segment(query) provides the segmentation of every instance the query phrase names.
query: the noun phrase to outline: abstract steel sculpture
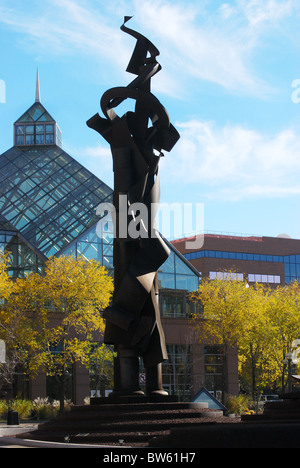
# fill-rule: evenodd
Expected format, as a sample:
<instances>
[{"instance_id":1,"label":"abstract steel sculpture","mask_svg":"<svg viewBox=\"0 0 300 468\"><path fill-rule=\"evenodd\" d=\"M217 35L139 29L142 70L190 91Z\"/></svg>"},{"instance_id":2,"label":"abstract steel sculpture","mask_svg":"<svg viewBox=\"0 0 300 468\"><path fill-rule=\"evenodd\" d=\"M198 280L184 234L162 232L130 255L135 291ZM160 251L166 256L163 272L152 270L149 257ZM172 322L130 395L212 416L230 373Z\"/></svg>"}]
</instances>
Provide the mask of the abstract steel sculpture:
<instances>
[{"instance_id":1,"label":"abstract steel sculpture","mask_svg":"<svg viewBox=\"0 0 300 468\"><path fill-rule=\"evenodd\" d=\"M100 106L105 117L104 119L97 114L87 121L87 125L98 132L110 144L113 161L114 181L113 203L115 210L115 225L113 258L114 264L114 292L112 305L103 312L106 323L104 338L105 343L114 345L117 356L115 362L114 385L114 395L143 395L139 382L139 357L142 357L146 371L146 387L147 395L152 394L167 395L162 386L161 364L167 357L164 334L161 326L158 295L158 269L166 260L171 252L155 228L155 209L158 205L160 196L158 170L162 150L170 151L179 139L179 134L170 122L168 114L156 97L150 91L150 80L162 68L155 58L160 54L157 49L147 38L124 25L132 17L125 17L121 30L136 38L136 45L128 66L127 71L138 76L126 87L117 87L106 90L101 99ZM121 117L113 110L128 98L135 102L135 112L128 111ZM138 235L131 235L129 228L124 235L124 227L119 224L125 217L128 229L133 222ZM120 202L126 196L126 203ZM136 207L140 207L139 213Z\"/></svg>"}]
</instances>

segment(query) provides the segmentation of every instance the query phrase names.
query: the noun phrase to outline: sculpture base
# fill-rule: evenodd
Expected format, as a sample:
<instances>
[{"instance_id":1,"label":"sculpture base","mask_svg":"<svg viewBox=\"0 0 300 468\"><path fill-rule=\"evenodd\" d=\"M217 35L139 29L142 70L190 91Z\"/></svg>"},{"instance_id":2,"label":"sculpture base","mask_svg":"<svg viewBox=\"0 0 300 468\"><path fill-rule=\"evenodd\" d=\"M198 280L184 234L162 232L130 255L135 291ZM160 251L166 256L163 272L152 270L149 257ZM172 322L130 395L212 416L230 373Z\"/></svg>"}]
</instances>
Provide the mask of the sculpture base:
<instances>
[{"instance_id":1,"label":"sculpture base","mask_svg":"<svg viewBox=\"0 0 300 468\"><path fill-rule=\"evenodd\" d=\"M84 406L72 406L70 410L58 415L55 419L39 425L38 430L26 434L18 435L19 438L34 440L60 442L67 441L74 444L87 444L108 447L123 445L129 447L148 447L150 442L169 433L170 429L174 427L179 427L184 431L189 427L207 422L216 422L224 419L222 410L210 410L207 404L177 402L177 396L166 396L159 401L153 398L162 398L162 395L142 396L126 396L119 397L91 398L91 404Z\"/></svg>"}]
</instances>

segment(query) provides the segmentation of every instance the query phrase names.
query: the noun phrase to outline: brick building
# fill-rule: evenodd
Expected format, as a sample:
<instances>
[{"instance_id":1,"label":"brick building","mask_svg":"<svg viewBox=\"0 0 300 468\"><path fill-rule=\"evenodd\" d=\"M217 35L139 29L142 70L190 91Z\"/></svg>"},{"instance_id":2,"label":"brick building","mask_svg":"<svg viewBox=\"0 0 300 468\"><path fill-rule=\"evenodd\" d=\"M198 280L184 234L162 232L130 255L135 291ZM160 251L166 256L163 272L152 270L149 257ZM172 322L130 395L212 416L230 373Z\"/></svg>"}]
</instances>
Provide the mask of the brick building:
<instances>
[{"instance_id":1,"label":"brick building","mask_svg":"<svg viewBox=\"0 0 300 468\"><path fill-rule=\"evenodd\" d=\"M222 272L226 270L231 270L236 272L237 278L246 279L250 283L257 282L261 282L275 285L288 283L294 280L300 280L300 240L290 238L286 236L279 237L235 236L212 234L204 234L201 239L202 247L198 249L187 248L187 241L190 242L195 238L180 239L172 242L174 246L198 271L203 276L213 278L217 276L222 276Z\"/></svg>"}]
</instances>

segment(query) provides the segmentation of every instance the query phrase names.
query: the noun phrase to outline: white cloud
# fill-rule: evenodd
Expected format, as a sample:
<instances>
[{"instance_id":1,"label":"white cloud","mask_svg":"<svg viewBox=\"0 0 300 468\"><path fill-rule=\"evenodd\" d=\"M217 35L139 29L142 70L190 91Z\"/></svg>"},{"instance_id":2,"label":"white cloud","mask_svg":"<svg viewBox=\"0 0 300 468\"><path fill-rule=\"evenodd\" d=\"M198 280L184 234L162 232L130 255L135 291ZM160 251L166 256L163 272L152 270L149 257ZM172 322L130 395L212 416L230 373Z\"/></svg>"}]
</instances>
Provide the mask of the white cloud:
<instances>
[{"instance_id":1,"label":"white cloud","mask_svg":"<svg viewBox=\"0 0 300 468\"><path fill-rule=\"evenodd\" d=\"M133 14L134 18L129 26L147 35L162 52L160 59L163 66L160 79L153 82L154 89L174 96L181 93L192 85L191 80L205 80L216 84L231 92L259 96L264 96L273 91L259 76L258 72L253 69L252 60L254 51L257 46L257 33L253 32L253 24L271 23L273 19L278 22L291 11L291 1L283 2L272 0L265 2L239 0L223 4L217 9L213 5L208 15L206 9L210 2L173 2L165 0L141 0L100 2L72 0L47 0L47 2L18 2L19 8L13 8L8 0L3 0L0 9L0 22L21 33L23 47L30 47L48 56L63 55L93 55L97 61L104 60L111 67L115 67L123 73L132 53L133 39L119 30L124 14Z\"/></svg>"},{"instance_id":2,"label":"white cloud","mask_svg":"<svg viewBox=\"0 0 300 468\"><path fill-rule=\"evenodd\" d=\"M257 26L267 22L271 23L273 26L283 19L291 15L294 4L294 0L264 0L263 2L260 0L239 0L239 4L251 26L257 27Z\"/></svg>"},{"instance_id":3,"label":"white cloud","mask_svg":"<svg viewBox=\"0 0 300 468\"><path fill-rule=\"evenodd\" d=\"M14 29L21 34L22 39L19 43L23 46L47 56L60 56L85 54L94 56L96 60L103 57L114 65L121 66L124 70L124 58L130 54L130 50L125 41L122 32L114 25L108 24L105 11L93 8L87 2L84 7L76 0L49 0L45 2L34 2L24 9L21 7L17 9L12 7L10 2L5 6L0 6L0 22Z\"/></svg>"},{"instance_id":4,"label":"white cloud","mask_svg":"<svg viewBox=\"0 0 300 468\"><path fill-rule=\"evenodd\" d=\"M253 70L252 58L257 42L257 38L244 20L245 15L241 13L241 7L226 4L217 11L210 12L207 16L205 9L205 3L178 2L174 4L163 0L135 0L136 21L148 35L159 42L158 46L163 52L161 61L166 63L166 67L173 80L178 81L185 79L205 80L219 85L228 91L240 94L259 96L265 96L274 93L274 89L262 80L257 72Z\"/></svg>"},{"instance_id":5,"label":"white cloud","mask_svg":"<svg viewBox=\"0 0 300 468\"><path fill-rule=\"evenodd\" d=\"M293 129L286 129L275 135L269 135L239 126L230 125L220 128L213 123L194 120L175 124L182 136L170 155L166 155L162 163L162 170L171 177L175 184L179 180L191 191L197 191L210 198L238 200L242 198L263 197L278 197L299 194L300 190L299 178L300 174L300 137Z\"/></svg>"}]
</instances>

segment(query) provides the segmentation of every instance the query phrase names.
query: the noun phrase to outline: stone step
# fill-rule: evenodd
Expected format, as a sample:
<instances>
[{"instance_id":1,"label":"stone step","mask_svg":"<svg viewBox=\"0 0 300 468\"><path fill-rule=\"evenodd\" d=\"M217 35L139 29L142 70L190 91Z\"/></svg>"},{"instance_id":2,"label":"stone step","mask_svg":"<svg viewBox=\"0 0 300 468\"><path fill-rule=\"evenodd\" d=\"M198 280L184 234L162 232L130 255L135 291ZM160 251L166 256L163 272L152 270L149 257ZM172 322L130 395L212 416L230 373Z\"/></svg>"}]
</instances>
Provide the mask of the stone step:
<instances>
[{"instance_id":1,"label":"stone step","mask_svg":"<svg viewBox=\"0 0 300 468\"><path fill-rule=\"evenodd\" d=\"M176 421L182 421L189 422L193 420L198 421L203 418L214 418L221 417L223 414L214 410L207 410L197 413L193 412L176 412L170 413L162 412L158 415L157 412L142 414L121 414L108 418L89 418L87 419L83 417L77 419L71 418L73 419L56 419L43 424L39 425L38 429L44 431L52 431L55 429L59 430L74 431L80 430L85 431L90 430L94 431L99 430L113 431L117 427L124 427L127 431L129 427L135 429L141 426L154 428L160 425L166 425L176 424Z\"/></svg>"},{"instance_id":2,"label":"stone step","mask_svg":"<svg viewBox=\"0 0 300 468\"><path fill-rule=\"evenodd\" d=\"M73 406L71 410L59 415L55 419L39 425L38 430L27 435L30 439L63 442L67 436L69 441L75 442L102 443L111 443L119 445L119 440L126 440L126 443L140 443L145 444L154 437L165 434L174 426L183 428L201 424L205 421L216 421L223 416L223 411L210 409L205 405L191 405L187 403L157 403L153 404L145 403L134 404L78 406Z\"/></svg>"}]
</instances>

